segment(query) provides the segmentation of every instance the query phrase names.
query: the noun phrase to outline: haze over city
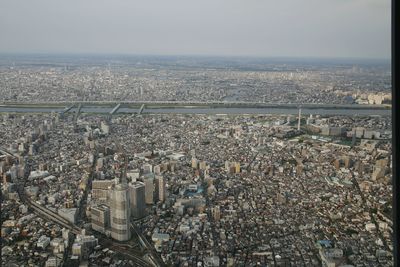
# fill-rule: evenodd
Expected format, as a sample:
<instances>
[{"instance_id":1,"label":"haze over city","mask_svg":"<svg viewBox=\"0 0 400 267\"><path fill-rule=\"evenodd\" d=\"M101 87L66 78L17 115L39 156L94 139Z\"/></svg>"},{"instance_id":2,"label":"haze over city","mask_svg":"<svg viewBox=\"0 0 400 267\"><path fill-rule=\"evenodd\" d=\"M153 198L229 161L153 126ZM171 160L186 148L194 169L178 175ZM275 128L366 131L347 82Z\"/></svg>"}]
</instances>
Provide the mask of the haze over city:
<instances>
[{"instance_id":1,"label":"haze over city","mask_svg":"<svg viewBox=\"0 0 400 267\"><path fill-rule=\"evenodd\" d=\"M109 1L99 0L73 1L62 1L40 0L36 1L2 0L0 12L0 30L1 36L0 53L84 53L182 55L260 56L265 57L317 57L390 58L390 0L312 0L304 1L290 0L286 1L260 0L241 1L237 0L213 0L193 1L181 0L159 1L125 1L121 0Z\"/></svg>"},{"instance_id":2,"label":"haze over city","mask_svg":"<svg viewBox=\"0 0 400 267\"><path fill-rule=\"evenodd\" d=\"M393 209L392 104L392 76L390 58L390 2L386 0L294 0L282 1L260 0L183 0L147 1L109 0L31 1L3 0L0 6L0 110L1 266L88 267L106 266L117 267L268 267L344 267L395 266Z\"/></svg>"}]
</instances>

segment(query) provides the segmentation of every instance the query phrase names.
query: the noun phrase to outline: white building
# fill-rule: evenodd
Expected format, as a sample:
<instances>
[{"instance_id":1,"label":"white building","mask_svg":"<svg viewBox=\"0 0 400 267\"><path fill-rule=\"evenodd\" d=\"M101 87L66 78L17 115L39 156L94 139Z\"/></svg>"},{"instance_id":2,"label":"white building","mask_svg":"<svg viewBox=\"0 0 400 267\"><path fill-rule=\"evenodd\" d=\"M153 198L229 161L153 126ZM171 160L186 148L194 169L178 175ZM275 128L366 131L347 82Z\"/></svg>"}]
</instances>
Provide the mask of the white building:
<instances>
[{"instance_id":1,"label":"white building","mask_svg":"<svg viewBox=\"0 0 400 267\"><path fill-rule=\"evenodd\" d=\"M129 189L127 183L119 184L114 186L110 193L110 210L111 216L110 220L111 224L111 237L116 240L121 241L125 241L129 240L131 236L130 225L130 214L131 214Z\"/></svg>"}]
</instances>

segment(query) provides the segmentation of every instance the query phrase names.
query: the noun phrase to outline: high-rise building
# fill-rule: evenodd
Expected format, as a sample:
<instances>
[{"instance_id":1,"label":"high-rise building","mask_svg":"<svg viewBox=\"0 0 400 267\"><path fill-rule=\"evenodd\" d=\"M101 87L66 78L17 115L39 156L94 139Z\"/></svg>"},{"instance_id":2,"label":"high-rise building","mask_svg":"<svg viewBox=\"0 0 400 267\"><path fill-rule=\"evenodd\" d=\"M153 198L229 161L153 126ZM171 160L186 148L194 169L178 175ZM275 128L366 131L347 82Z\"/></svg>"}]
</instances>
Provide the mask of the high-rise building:
<instances>
[{"instance_id":1,"label":"high-rise building","mask_svg":"<svg viewBox=\"0 0 400 267\"><path fill-rule=\"evenodd\" d=\"M152 165L147 163L143 165L143 172L144 174L151 173L153 172Z\"/></svg>"},{"instance_id":2,"label":"high-rise building","mask_svg":"<svg viewBox=\"0 0 400 267\"><path fill-rule=\"evenodd\" d=\"M206 161L202 161L199 163L199 167L201 170L205 170L207 168L207 164Z\"/></svg>"},{"instance_id":3,"label":"high-rise building","mask_svg":"<svg viewBox=\"0 0 400 267\"><path fill-rule=\"evenodd\" d=\"M108 196L109 191L112 185L116 183L116 180L114 179L112 180L94 180L92 183L92 198L97 200L101 199L106 200Z\"/></svg>"},{"instance_id":4,"label":"high-rise building","mask_svg":"<svg viewBox=\"0 0 400 267\"><path fill-rule=\"evenodd\" d=\"M121 241L125 241L129 240L131 236L130 231L130 222L129 224L131 210L130 205L130 200L129 187L125 182L121 184L117 184L111 189L110 194L110 207L111 219L110 217L111 225L111 237L116 240Z\"/></svg>"},{"instance_id":5,"label":"high-rise building","mask_svg":"<svg viewBox=\"0 0 400 267\"><path fill-rule=\"evenodd\" d=\"M226 172L228 172L229 174L231 163L229 161L225 161L225 168Z\"/></svg>"},{"instance_id":6,"label":"high-rise building","mask_svg":"<svg viewBox=\"0 0 400 267\"><path fill-rule=\"evenodd\" d=\"M240 173L240 163L236 162L235 163L234 167L235 165L235 173Z\"/></svg>"},{"instance_id":7,"label":"high-rise building","mask_svg":"<svg viewBox=\"0 0 400 267\"><path fill-rule=\"evenodd\" d=\"M104 134L108 135L110 132L110 128L109 124L103 121L101 123L101 130Z\"/></svg>"},{"instance_id":8,"label":"high-rise building","mask_svg":"<svg viewBox=\"0 0 400 267\"><path fill-rule=\"evenodd\" d=\"M300 131L301 121L301 108L299 108L298 119L298 125L297 130Z\"/></svg>"},{"instance_id":9,"label":"high-rise building","mask_svg":"<svg viewBox=\"0 0 400 267\"><path fill-rule=\"evenodd\" d=\"M218 206L216 206L212 208L211 211L212 215L215 221L216 219L216 221L220 220L221 215L220 212L220 207Z\"/></svg>"},{"instance_id":10,"label":"high-rise building","mask_svg":"<svg viewBox=\"0 0 400 267\"><path fill-rule=\"evenodd\" d=\"M81 259L86 260L88 259L90 254L93 250L98 244L98 239L93 236L88 236L84 234L80 235L81 234L78 234L72 246L72 254L80 257Z\"/></svg>"},{"instance_id":11,"label":"high-rise building","mask_svg":"<svg viewBox=\"0 0 400 267\"><path fill-rule=\"evenodd\" d=\"M155 174L158 175L162 174L161 173L161 166L159 165L155 165L153 169Z\"/></svg>"},{"instance_id":12,"label":"high-rise building","mask_svg":"<svg viewBox=\"0 0 400 267\"><path fill-rule=\"evenodd\" d=\"M130 196L131 210L131 214L134 218L138 219L144 217L145 215L145 184L141 182L136 182L129 185L130 189Z\"/></svg>"},{"instance_id":13,"label":"high-rise building","mask_svg":"<svg viewBox=\"0 0 400 267\"><path fill-rule=\"evenodd\" d=\"M198 163L197 159L193 157L191 161L191 164L193 169L197 169L198 165Z\"/></svg>"},{"instance_id":14,"label":"high-rise building","mask_svg":"<svg viewBox=\"0 0 400 267\"><path fill-rule=\"evenodd\" d=\"M165 201L166 193L166 187L165 180L163 176L156 176L156 190L158 201L163 202Z\"/></svg>"},{"instance_id":15,"label":"high-rise building","mask_svg":"<svg viewBox=\"0 0 400 267\"><path fill-rule=\"evenodd\" d=\"M154 178L150 176L149 176L144 179L145 189L145 203L148 204L153 204L154 202L154 193L155 189L154 182Z\"/></svg>"},{"instance_id":16,"label":"high-rise building","mask_svg":"<svg viewBox=\"0 0 400 267\"><path fill-rule=\"evenodd\" d=\"M100 206L92 207L91 210L91 225L93 230L103 233L105 233L107 228L109 228L110 224L110 210L108 206L104 205L98 205Z\"/></svg>"}]
</instances>

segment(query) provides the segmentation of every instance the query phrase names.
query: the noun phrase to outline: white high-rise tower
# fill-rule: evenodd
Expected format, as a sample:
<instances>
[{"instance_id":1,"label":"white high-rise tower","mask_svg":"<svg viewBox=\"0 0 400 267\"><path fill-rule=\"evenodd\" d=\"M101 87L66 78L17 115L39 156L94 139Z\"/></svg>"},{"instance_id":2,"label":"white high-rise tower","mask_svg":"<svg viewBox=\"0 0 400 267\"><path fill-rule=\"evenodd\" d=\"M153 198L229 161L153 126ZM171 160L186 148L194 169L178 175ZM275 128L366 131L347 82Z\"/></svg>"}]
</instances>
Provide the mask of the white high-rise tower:
<instances>
[{"instance_id":1,"label":"white high-rise tower","mask_svg":"<svg viewBox=\"0 0 400 267\"><path fill-rule=\"evenodd\" d=\"M298 119L298 125L297 130L300 131L301 119L301 108L299 108Z\"/></svg>"},{"instance_id":2,"label":"white high-rise tower","mask_svg":"<svg viewBox=\"0 0 400 267\"><path fill-rule=\"evenodd\" d=\"M125 241L129 240L131 236L130 229L130 217L131 213L129 188L125 181L124 182L116 185L111 189L110 196L111 233L111 237L116 240L121 241Z\"/></svg>"}]
</instances>

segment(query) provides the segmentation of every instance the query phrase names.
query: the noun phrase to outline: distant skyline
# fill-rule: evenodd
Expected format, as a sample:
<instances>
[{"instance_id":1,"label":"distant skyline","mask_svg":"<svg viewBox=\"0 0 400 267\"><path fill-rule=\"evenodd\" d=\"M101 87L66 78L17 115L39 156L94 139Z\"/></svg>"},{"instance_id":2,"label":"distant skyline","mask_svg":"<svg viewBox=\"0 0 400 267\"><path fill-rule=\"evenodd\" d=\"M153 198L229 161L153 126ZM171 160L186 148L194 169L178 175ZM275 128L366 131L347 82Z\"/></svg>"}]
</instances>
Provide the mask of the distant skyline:
<instances>
[{"instance_id":1,"label":"distant skyline","mask_svg":"<svg viewBox=\"0 0 400 267\"><path fill-rule=\"evenodd\" d=\"M144 1L108 0L75 0L65 1L43 0L28 1L16 0L3 0L0 9L0 53L118 54L147 55L247 56L254 57L345 58L375 58L386 59L391 57L391 0L290 0L284 1L262 0L204 0L200 1L188 0L171 0L167 1L155 0Z\"/></svg>"}]
</instances>

